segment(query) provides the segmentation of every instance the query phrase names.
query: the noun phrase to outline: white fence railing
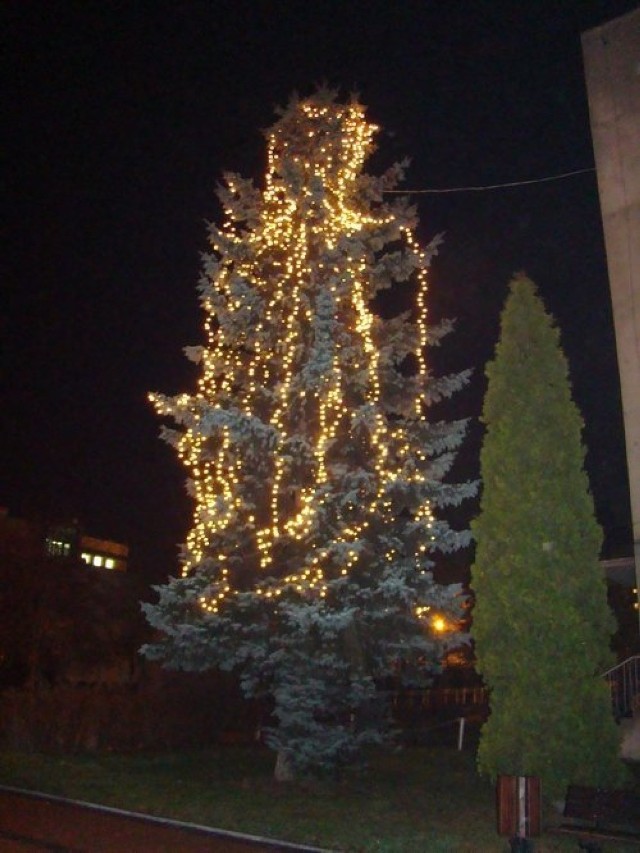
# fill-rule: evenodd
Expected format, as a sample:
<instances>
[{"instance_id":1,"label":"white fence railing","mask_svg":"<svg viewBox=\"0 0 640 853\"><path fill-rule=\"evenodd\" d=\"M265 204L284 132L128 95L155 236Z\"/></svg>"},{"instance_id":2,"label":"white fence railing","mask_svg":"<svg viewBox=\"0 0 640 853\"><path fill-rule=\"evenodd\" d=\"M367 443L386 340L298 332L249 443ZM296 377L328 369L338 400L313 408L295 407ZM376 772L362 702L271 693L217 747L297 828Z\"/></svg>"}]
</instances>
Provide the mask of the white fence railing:
<instances>
[{"instance_id":1,"label":"white fence railing","mask_svg":"<svg viewBox=\"0 0 640 853\"><path fill-rule=\"evenodd\" d=\"M428 689L408 689L391 694L392 706L396 708L400 707L406 710L418 709L427 710L432 710L455 706L458 707L484 705L488 702L488 692L485 687L476 686L472 687L434 688Z\"/></svg>"},{"instance_id":2,"label":"white fence railing","mask_svg":"<svg viewBox=\"0 0 640 853\"><path fill-rule=\"evenodd\" d=\"M614 716L618 719L631 714L639 708L640 698L640 655L635 655L608 670L603 676L609 685Z\"/></svg>"}]
</instances>

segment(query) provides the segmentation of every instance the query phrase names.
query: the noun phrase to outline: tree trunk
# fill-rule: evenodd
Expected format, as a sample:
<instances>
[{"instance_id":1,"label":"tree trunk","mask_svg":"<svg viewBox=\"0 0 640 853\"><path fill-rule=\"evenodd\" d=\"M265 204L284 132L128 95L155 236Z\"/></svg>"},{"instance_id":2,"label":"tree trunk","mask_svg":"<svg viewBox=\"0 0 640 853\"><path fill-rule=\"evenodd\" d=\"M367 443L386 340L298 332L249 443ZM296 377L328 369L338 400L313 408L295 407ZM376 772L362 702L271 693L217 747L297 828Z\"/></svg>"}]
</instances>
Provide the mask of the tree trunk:
<instances>
[{"instance_id":1,"label":"tree trunk","mask_svg":"<svg viewBox=\"0 0 640 853\"><path fill-rule=\"evenodd\" d=\"M281 748L278 752L274 772L274 777L277 782L289 782L295 780L295 774L293 765L290 754Z\"/></svg>"}]
</instances>

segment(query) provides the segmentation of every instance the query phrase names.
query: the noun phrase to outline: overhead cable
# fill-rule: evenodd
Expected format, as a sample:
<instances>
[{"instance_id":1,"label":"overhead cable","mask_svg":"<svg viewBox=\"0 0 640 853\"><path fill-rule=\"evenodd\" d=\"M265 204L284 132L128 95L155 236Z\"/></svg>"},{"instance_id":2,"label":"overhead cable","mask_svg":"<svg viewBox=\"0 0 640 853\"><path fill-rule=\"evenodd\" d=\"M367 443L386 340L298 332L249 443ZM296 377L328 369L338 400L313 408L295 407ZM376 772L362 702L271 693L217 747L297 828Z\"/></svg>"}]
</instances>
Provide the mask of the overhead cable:
<instances>
[{"instance_id":1,"label":"overhead cable","mask_svg":"<svg viewBox=\"0 0 640 853\"><path fill-rule=\"evenodd\" d=\"M556 181L591 172L595 172L595 167L590 167L545 177L504 183L480 186L470 186L446 188L417 189L395 190L384 190L385 194L393 193L396 194L439 194L452 193L475 192L485 191L517 187L548 182Z\"/></svg>"}]
</instances>

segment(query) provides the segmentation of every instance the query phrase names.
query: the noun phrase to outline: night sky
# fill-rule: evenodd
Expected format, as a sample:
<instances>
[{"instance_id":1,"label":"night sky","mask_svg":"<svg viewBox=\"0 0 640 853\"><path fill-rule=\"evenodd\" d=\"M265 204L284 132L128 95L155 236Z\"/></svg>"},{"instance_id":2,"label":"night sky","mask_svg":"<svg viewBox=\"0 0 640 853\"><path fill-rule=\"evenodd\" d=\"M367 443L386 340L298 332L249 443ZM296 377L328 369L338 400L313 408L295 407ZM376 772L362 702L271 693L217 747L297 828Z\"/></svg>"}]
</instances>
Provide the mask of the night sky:
<instances>
[{"instance_id":1,"label":"night sky","mask_svg":"<svg viewBox=\"0 0 640 853\"><path fill-rule=\"evenodd\" d=\"M213 189L224 170L260 179L266 163L263 130L274 122L274 108L325 83L347 95L356 90L381 130L370 169L379 171L407 155L413 161L405 187L417 190L486 185L539 178L594 166L579 34L638 6L622 0L395 2L265 0L117 2L4 0L1 14L8 93L4 124L8 142L3 196L6 204L4 279L8 284L8 307L2 311L3 369L1 502L16 516L80 520L89 533L130 543L132 568L157 581L176 571L176 543L184 539L191 514L182 472L171 449L158 439L159 424L145 398L150 389L172 394L192 388L196 374L181 349L202 340L196 287L207 219L219 221L220 209ZM457 330L434 356L438 371L475 367L472 387L458 396L451 413L478 418L484 388L484 366L497 340L499 316L512 272L524 269L534 280L561 329L577 402L585 416L588 466L600 520L615 551L631 540L618 375L596 179L592 171L563 180L492 191L415 195L423 243L444 230L446 241L431 270L430 317L456 317ZM476 423L457 467L459 477L476 477L480 429Z\"/></svg>"}]
</instances>

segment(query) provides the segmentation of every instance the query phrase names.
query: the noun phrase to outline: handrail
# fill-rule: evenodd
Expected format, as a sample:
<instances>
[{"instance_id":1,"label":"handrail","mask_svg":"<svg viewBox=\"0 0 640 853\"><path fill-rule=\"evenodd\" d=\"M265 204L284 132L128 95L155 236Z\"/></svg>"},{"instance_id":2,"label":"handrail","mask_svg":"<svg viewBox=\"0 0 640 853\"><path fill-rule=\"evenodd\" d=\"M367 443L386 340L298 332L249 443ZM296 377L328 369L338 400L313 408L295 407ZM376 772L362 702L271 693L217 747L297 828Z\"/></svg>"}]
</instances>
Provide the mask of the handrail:
<instances>
[{"instance_id":1,"label":"handrail","mask_svg":"<svg viewBox=\"0 0 640 853\"><path fill-rule=\"evenodd\" d=\"M620 662L604 672L600 675L605 678L615 671L634 661L640 661L640 654L636 654L638 655L633 655L621 662Z\"/></svg>"},{"instance_id":2,"label":"handrail","mask_svg":"<svg viewBox=\"0 0 640 853\"><path fill-rule=\"evenodd\" d=\"M634 711L634 706L639 700L635 697L640 697L640 655L634 655L612 667L601 675L608 683L611 694L611 698L614 715L617 719L628 715Z\"/></svg>"}]
</instances>

